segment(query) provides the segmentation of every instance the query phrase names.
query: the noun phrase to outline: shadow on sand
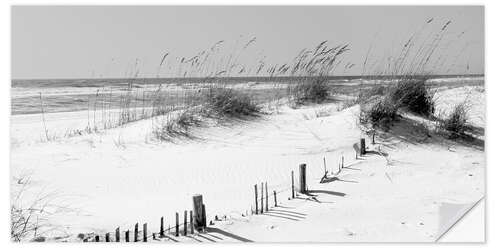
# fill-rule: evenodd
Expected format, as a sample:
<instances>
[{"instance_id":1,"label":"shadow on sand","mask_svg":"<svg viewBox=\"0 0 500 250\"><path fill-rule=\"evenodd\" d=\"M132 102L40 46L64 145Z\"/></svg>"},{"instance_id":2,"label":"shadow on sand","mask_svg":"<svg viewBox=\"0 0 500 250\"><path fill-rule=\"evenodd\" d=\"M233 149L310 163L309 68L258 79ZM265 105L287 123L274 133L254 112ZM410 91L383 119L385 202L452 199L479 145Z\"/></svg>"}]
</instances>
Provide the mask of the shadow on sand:
<instances>
[{"instance_id":1,"label":"shadow on sand","mask_svg":"<svg viewBox=\"0 0 500 250\"><path fill-rule=\"evenodd\" d=\"M323 178L320 182L321 183L328 183L336 181L346 182L353 183L359 183L358 181L348 180L344 180L337 177L325 177L327 178Z\"/></svg>"},{"instance_id":2,"label":"shadow on sand","mask_svg":"<svg viewBox=\"0 0 500 250\"><path fill-rule=\"evenodd\" d=\"M252 242L252 241L243 237L227 232L218 228L208 227L206 229L207 233L217 233L224 236L243 242ZM212 241L214 240L209 239ZM212 234L211 236L213 236ZM206 238L205 236L204 238Z\"/></svg>"},{"instance_id":3,"label":"shadow on sand","mask_svg":"<svg viewBox=\"0 0 500 250\"><path fill-rule=\"evenodd\" d=\"M332 191L322 190L310 190L307 192L313 194L317 193L324 194L328 194L330 195L344 197L346 194L345 193Z\"/></svg>"}]
</instances>

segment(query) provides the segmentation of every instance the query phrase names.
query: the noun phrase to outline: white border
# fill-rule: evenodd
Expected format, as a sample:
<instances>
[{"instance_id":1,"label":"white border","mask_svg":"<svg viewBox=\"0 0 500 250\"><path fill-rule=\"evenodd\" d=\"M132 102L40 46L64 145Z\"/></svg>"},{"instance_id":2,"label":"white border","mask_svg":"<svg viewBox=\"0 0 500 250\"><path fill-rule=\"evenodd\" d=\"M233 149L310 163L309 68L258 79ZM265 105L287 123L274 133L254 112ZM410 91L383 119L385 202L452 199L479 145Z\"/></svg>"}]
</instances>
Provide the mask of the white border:
<instances>
[{"instance_id":1,"label":"white border","mask_svg":"<svg viewBox=\"0 0 500 250\"><path fill-rule=\"evenodd\" d=\"M246 249L263 248L272 247L278 249L296 249L305 247L342 249L346 248L363 249L384 248L384 249L404 247L410 249L428 247L446 247L451 244L237 244L198 244L151 244L147 245L123 244L108 244L104 245L92 244L16 244L10 243L9 232L10 228L9 221L9 149L10 145L9 141L10 87L10 41L10 5L39 5L43 4L58 5L205 5L209 4L228 5L368 5L485 5L486 29L486 45L485 49L486 57L485 69L487 90L487 139L486 143L487 161L487 196L485 201L486 207L486 238L487 244L452 244L455 249L469 249L474 247L499 248L499 237L495 237L498 233L498 213L489 211L500 211L498 204L498 193L500 182L494 179L500 177L498 169L500 167L499 158L495 156L496 143L499 138L499 132L500 127L497 107L500 107L500 80L498 76L500 40L498 30L500 15L499 1L473 0L438 0L408 1L404 0L380 1L362 1L358 0L344 1L310 0L231 0L206 1L194 0L149 0L143 1L131 0L69 1L46 1L10 0L1 2L0 14L2 39L0 39L1 47L0 69L1 73L0 94L0 116L2 120L0 131L2 160L0 177L4 178L1 182L0 241L2 249L20 248L25 249L45 248L50 249L114 249L123 248L127 249L136 248L173 248L178 249L197 248L206 250L211 249L231 249L235 247Z\"/></svg>"}]
</instances>

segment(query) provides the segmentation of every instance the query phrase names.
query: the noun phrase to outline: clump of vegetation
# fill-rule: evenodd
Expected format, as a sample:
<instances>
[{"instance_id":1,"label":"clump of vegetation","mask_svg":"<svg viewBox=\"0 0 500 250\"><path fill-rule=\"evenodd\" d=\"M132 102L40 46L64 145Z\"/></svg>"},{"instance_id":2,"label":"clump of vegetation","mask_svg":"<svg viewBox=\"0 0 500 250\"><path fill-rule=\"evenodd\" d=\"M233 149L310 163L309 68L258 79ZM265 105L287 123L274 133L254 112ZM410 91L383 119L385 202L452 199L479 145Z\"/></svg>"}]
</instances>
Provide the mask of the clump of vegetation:
<instances>
[{"instance_id":1,"label":"clump of vegetation","mask_svg":"<svg viewBox=\"0 0 500 250\"><path fill-rule=\"evenodd\" d=\"M468 117L468 111L467 106L465 102L464 102L455 106L450 114L441 121L440 127L446 131L450 132L450 138L457 138L464 135L467 127Z\"/></svg>"},{"instance_id":2,"label":"clump of vegetation","mask_svg":"<svg viewBox=\"0 0 500 250\"><path fill-rule=\"evenodd\" d=\"M371 123L373 127L379 127L384 129L388 129L397 118L398 116L398 105L394 103L388 98L381 98L371 105L367 105L365 109L362 111L360 119L362 123L367 123L367 122Z\"/></svg>"},{"instance_id":3,"label":"clump of vegetation","mask_svg":"<svg viewBox=\"0 0 500 250\"><path fill-rule=\"evenodd\" d=\"M316 78L310 79L302 83L297 84L290 87L290 92L294 99L297 104L302 104L307 102L320 103L325 101L328 97L330 91L327 84L327 79L323 77Z\"/></svg>"},{"instance_id":4,"label":"clump of vegetation","mask_svg":"<svg viewBox=\"0 0 500 250\"><path fill-rule=\"evenodd\" d=\"M429 116L433 114L435 110L434 95L428 88L425 84L425 79L406 79L404 78L399 80L390 90L388 93L392 101L400 107L419 115Z\"/></svg>"},{"instance_id":5,"label":"clump of vegetation","mask_svg":"<svg viewBox=\"0 0 500 250\"><path fill-rule=\"evenodd\" d=\"M155 126L153 129L153 134L155 138L161 141L171 141L175 138L181 137L188 138L192 138L191 131L192 127L201 125L202 120L197 114L197 113L190 110L184 110L175 116L169 116L162 120L159 125Z\"/></svg>"},{"instance_id":6,"label":"clump of vegetation","mask_svg":"<svg viewBox=\"0 0 500 250\"><path fill-rule=\"evenodd\" d=\"M11 197L10 212L11 240L16 242L27 241L44 241L46 236L55 231L65 234L64 228L60 226L51 223L51 218L55 216L59 216L73 212L75 211L65 204L62 204L56 192L46 193L40 193L32 199L27 197L32 197L35 191L31 181L31 175L22 175L24 176L14 177L11 183L11 188L12 192Z\"/></svg>"},{"instance_id":7,"label":"clump of vegetation","mask_svg":"<svg viewBox=\"0 0 500 250\"><path fill-rule=\"evenodd\" d=\"M252 98L249 94L229 88L221 87L216 88L210 88L206 95L205 111L209 114L215 114L219 116L236 117L255 115L260 112L260 108Z\"/></svg>"},{"instance_id":8,"label":"clump of vegetation","mask_svg":"<svg viewBox=\"0 0 500 250\"><path fill-rule=\"evenodd\" d=\"M296 78L288 88L289 96L292 100L294 104L303 104L309 102L320 103L328 99L332 91L328 86L328 76L332 75L336 68L341 62L341 58L349 49L348 44L331 47L327 44L327 41L323 41L314 48L310 50L304 49L300 52L290 64L285 64L278 68L278 72L291 74L289 75Z\"/></svg>"}]
</instances>

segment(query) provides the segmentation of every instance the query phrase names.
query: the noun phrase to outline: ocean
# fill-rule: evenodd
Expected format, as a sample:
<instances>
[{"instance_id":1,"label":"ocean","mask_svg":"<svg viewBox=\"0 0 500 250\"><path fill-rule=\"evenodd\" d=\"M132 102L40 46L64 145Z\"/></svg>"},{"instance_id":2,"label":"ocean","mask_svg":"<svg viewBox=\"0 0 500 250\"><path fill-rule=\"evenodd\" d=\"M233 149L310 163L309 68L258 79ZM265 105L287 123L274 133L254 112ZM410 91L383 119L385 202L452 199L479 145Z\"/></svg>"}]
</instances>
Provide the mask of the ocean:
<instances>
[{"instance_id":1,"label":"ocean","mask_svg":"<svg viewBox=\"0 0 500 250\"><path fill-rule=\"evenodd\" d=\"M27 114L48 113L87 110L96 106L110 108L120 108L124 95L133 95L131 106L149 107L152 103L151 98L155 92L160 91L168 96L167 101L175 103L184 98L185 92L194 91L208 84L224 84L244 89L263 102L270 95L279 94L285 92L287 83L297 81L297 77L227 77L210 79L204 78L153 78L131 79L122 78L106 79L12 79L11 84L11 115ZM389 76L331 76L329 80L329 85L336 88L338 92L347 94L358 89L359 85L387 84L393 81L393 77ZM484 84L484 77L480 75L440 75L431 77L427 82L438 86L443 85L450 86L468 84Z\"/></svg>"}]
</instances>

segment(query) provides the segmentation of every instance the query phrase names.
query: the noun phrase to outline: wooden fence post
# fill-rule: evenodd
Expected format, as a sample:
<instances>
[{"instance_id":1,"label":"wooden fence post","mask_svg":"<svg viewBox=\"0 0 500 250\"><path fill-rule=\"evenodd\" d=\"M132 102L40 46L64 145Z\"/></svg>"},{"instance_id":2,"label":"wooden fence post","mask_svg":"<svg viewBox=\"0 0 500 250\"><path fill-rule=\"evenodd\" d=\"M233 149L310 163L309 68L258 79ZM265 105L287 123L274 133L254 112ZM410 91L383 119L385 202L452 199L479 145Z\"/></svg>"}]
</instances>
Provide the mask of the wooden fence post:
<instances>
[{"instance_id":1,"label":"wooden fence post","mask_svg":"<svg viewBox=\"0 0 500 250\"><path fill-rule=\"evenodd\" d=\"M202 204L202 220L203 230L205 230L207 225L206 222L206 211L205 204Z\"/></svg>"},{"instance_id":2,"label":"wooden fence post","mask_svg":"<svg viewBox=\"0 0 500 250\"><path fill-rule=\"evenodd\" d=\"M292 170L291 174L292 182L292 199L295 198L294 185L294 173Z\"/></svg>"},{"instance_id":3,"label":"wooden fence post","mask_svg":"<svg viewBox=\"0 0 500 250\"><path fill-rule=\"evenodd\" d=\"M324 178L326 178L327 174L326 158L327 157L323 157L324 171Z\"/></svg>"},{"instance_id":4,"label":"wooden fence post","mask_svg":"<svg viewBox=\"0 0 500 250\"><path fill-rule=\"evenodd\" d=\"M266 181L265 185L266 199L266 211L269 211L268 206L268 186Z\"/></svg>"},{"instance_id":5,"label":"wooden fence post","mask_svg":"<svg viewBox=\"0 0 500 250\"><path fill-rule=\"evenodd\" d=\"M277 207L277 200L276 191L273 191L274 197L274 206Z\"/></svg>"},{"instance_id":6,"label":"wooden fence post","mask_svg":"<svg viewBox=\"0 0 500 250\"><path fill-rule=\"evenodd\" d=\"M258 191L257 184L254 185L255 195L255 214L258 214Z\"/></svg>"},{"instance_id":7,"label":"wooden fence post","mask_svg":"<svg viewBox=\"0 0 500 250\"><path fill-rule=\"evenodd\" d=\"M375 144L375 130L372 135L372 144Z\"/></svg>"},{"instance_id":8,"label":"wooden fence post","mask_svg":"<svg viewBox=\"0 0 500 250\"><path fill-rule=\"evenodd\" d=\"M160 237L164 237L165 236L164 231L164 217L161 217L160 226Z\"/></svg>"},{"instance_id":9,"label":"wooden fence post","mask_svg":"<svg viewBox=\"0 0 500 250\"><path fill-rule=\"evenodd\" d=\"M138 228L138 223L136 223L134 229L134 242L138 242L138 233L139 235Z\"/></svg>"},{"instance_id":10,"label":"wooden fence post","mask_svg":"<svg viewBox=\"0 0 500 250\"><path fill-rule=\"evenodd\" d=\"M187 212L185 209L184 214L184 236L188 235L187 234Z\"/></svg>"},{"instance_id":11,"label":"wooden fence post","mask_svg":"<svg viewBox=\"0 0 500 250\"><path fill-rule=\"evenodd\" d=\"M193 212L194 211L190 210L190 228L191 234L194 234L194 230L193 219Z\"/></svg>"},{"instance_id":12,"label":"wooden fence post","mask_svg":"<svg viewBox=\"0 0 500 250\"><path fill-rule=\"evenodd\" d=\"M130 240L130 230L127 230L125 233L125 242L129 242Z\"/></svg>"},{"instance_id":13,"label":"wooden fence post","mask_svg":"<svg viewBox=\"0 0 500 250\"><path fill-rule=\"evenodd\" d=\"M118 228L120 227L116 228L115 233L115 242L120 242L120 228Z\"/></svg>"},{"instance_id":14,"label":"wooden fence post","mask_svg":"<svg viewBox=\"0 0 500 250\"><path fill-rule=\"evenodd\" d=\"M301 164L299 165L299 169L300 179L299 177L300 183L300 192L304 194L308 193L307 192L306 183L306 164Z\"/></svg>"},{"instance_id":15,"label":"wooden fence post","mask_svg":"<svg viewBox=\"0 0 500 250\"><path fill-rule=\"evenodd\" d=\"M261 186L261 211L260 209L261 215L264 211L264 184L262 181Z\"/></svg>"},{"instance_id":16,"label":"wooden fence post","mask_svg":"<svg viewBox=\"0 0 500 250\"><path fill-rule=\"evenodd\" d=\"M143 226L143 242L147 242L147 223L144 223Z\"/></svg>"},{"instance_id":17,"label":"wooden fence post","mask_svg":"<svg viewBox=\"0 0 500 250\"><path fill-rule=\"evenodd\" d=\"M176 229L175 236L178 237L179 235L179 215L176 211L176 222L175 231Z\"/></svg>"},{"instance_id":18,"label":"wooden fence post","mask_svg":"<svg viewBox=\"0 0 500 250\"><path fill-rule=\"evenodd\" d=\"M194 195L193 198L193 211L194 223L194 227L197 231L201 231L203 228L203 199L202 195Z\"/></svg>"},{"instance_id":19,"label":"wooden fence post","mask_svg":"<svg viewBox=\"0 0 500 250\"><path fill-rule=\"evenodd\" d=\"M96 235L95 238L95 242L99 242L100 241L99 236L100 235Z\"/></svg>"},{"instance_id":20,"label":"wooden fence post","mask_svg":"<svg viewBox=\"0 0 500 250\"><path fill-rule=\"evenodd\" d=\"M365 138L361 138L360 141L360 156L361 156L365 155L366 151L365 144Z\"/></svg>"},{"instance_id":21,"label":"wooden fence post","mask_svg":"<svg viewBox=\"0 0 500 250\"><path fill-rule=\"evenodd\" d=\"M105 236L105 242L110 242L110 233L106 233Z\"/></svg>"}]
</instances>

